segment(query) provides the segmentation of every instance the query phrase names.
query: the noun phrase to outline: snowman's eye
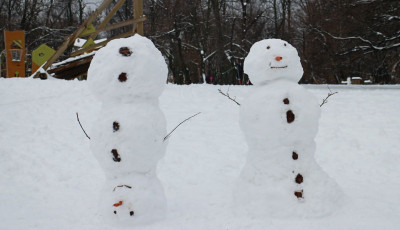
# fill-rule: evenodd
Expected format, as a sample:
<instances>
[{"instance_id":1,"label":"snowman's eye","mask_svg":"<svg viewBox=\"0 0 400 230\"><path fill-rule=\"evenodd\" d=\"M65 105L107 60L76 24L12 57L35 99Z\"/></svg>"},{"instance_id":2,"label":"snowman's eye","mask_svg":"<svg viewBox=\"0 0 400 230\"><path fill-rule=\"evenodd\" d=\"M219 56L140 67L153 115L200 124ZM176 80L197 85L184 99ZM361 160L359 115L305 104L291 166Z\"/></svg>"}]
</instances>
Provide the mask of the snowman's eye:
<instances>
[{"instance_id":1,"label":"snowman's eye","mask_svg":"<svg viewBox=\"0 0 400 230\"><path fill-rule=\"evenodd\" d=\"M285 44L284 42L284 46L287 46L286 42Z\"/></svg>"},{"instance_id":2,"label":"snowman's eye","mask_svg":"<svg viewBox=\"0 0 400 230\"><path fill-rule=\"evenodd\" d=\"M265 47L268 49L270 49L270 46Z\"/></svg>"}]
</instances>

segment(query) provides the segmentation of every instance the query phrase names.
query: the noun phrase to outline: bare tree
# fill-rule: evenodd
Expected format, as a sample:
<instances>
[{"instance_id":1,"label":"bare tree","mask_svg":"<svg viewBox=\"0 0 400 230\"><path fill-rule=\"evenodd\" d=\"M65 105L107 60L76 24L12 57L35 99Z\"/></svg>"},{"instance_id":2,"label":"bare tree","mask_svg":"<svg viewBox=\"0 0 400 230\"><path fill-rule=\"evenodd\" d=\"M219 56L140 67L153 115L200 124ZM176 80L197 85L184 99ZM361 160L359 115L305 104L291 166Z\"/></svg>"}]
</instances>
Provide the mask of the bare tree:
<instances>
[{"instance_id":1,"label":"bare tree","mask_svg":"<svg viewBox=\"0 0 400 230\"><path fill-rule=\"evenodd\" d=\"M320 76L320 81L328 83L338 83L348 77L357 76L371 80L376 83L394 83L399 82L399 64L400 58L398 54L400 45L400 22L399 18L400 10L396 1L386 1L382 0L370 1L362 1L356 0L348 1L316 0L314 1L302 1L302 7L305 13L302 22L306 32L305 39L305 46L303 56L307 63L306 68L309 75L315 75Z\"/></svg>"}]
</instances>

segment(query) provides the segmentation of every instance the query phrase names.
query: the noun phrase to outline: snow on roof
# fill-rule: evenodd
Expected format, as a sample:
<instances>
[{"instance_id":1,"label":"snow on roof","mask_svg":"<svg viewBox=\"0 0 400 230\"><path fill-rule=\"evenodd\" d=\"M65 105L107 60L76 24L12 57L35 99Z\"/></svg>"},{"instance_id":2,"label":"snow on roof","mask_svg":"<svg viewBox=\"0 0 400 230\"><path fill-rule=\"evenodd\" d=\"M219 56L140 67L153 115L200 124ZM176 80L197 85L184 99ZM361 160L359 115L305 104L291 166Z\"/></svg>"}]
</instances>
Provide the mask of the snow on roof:
<instances>
[{"instance_id":1,"label":"snow on roof","mask_svg":"<svg viewBox=\"0 0 400 230\"><path fill-rule=\"evenodd\" d=\"M75 57L71 57L67 59L60 62L56 63L53 64L50 69L52 69L57 68L57 67L74 61L87 57L92 56L94 55L96 51L92 51L92 52L83 54ZM78 38L75 41L74 46L79 48L83 46L86 42L87 41L86 39ZM107 40L106 38L102 39L99 39L94 41L96 45L97 44Z\"/></svg>"},{"instance_id":2,"label":"snow on roof","mask_svg":"<svg viewBox=\"0 0 400 230\"><path fill-rule=\"evenodd\" d=\"M85 44L87 40L86 39L78 38L77 38L74 43L74 46L80 48ZM96 45L97 44L100 43L108 39L104 38L103 39L99 39L94 41Z\"/></svg>"},{"instance_id":3,"label":"snow on roof","mask_svg":"<svg viewBox=\"0 0 400 230\"><path fill-rule=\"evenodd\" d=\"M85 53L81 55L75 57L71 57L67 59L57 63L52 64L51 68L49 69L52 69L57 68L57 67L68 63L74 61L87 57L92 56L97 52L95 51L93 51L89 53Z\"/></svg>"},{"instance_id":4,"label":"snow on roof","mask_svg":"<svg viewBox=\"0 0 400 230\"><path fill-rule=\"evenodd\" d=\"M74 46L77 47L81 47L85 44L87 40L86 39L78 38L77 38L74 43Z\"/></svg>"}]
</instances>

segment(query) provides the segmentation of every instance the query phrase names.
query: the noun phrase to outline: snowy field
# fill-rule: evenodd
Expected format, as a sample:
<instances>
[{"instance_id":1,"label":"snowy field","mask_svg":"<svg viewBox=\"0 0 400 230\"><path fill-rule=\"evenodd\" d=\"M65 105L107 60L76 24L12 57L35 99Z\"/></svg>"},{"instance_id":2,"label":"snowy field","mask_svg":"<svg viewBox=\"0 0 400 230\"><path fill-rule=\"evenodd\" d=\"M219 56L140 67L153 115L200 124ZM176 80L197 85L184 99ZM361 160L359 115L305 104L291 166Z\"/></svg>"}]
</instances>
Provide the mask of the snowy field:
<instances>
[{"instance_id":1,"label":"snowy field","mask_svg":"<svg viewBox=\"0 0 400 230\"><path fill-rule=\"evenodd\" d=\"M183 120L197 113L201 113L179 127L170 137L165 158L158 163L158 175L165 189L169 210L165 221L148 226L138 227L134 229L171 230L262 230L266 229L277 230L397 230L400 226L400 86L330 86L331 91L339 93L332 96L327 104L323 105L317 141L316 161L340 186L346 195L346 205L332 215L318 218L274 218L250 219L245 216L233 217L231 203L233 185L245 162L247 147L238 124L239 106L219 93L218 89L227 92L240 103L253 87L196 85L184 86L168 85L160 98L161 106L167 120L167 131L171 130ZM86 82L73 81L21 79L0 79L0 230L110 230L115 228L102 225L97 216L97 206L101 189L105 180L102 170L90 150L90 140L86 138L77 121L76 112L89 136L101 105L88 90ZM327 86L306 86L321 102L329 92Z\"/></svg>"}]
</instances>

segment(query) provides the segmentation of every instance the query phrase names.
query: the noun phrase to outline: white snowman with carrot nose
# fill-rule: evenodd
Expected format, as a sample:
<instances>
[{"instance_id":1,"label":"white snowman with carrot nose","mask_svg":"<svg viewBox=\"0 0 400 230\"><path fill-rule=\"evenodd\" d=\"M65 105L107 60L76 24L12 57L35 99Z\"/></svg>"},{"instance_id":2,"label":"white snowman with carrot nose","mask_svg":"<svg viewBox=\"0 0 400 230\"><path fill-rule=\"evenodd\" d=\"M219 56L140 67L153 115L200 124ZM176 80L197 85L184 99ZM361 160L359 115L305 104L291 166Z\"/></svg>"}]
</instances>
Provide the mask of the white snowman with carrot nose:
<instances>
[{"instance_id":1,"label":"white snowman with carrot nose","mask_svg":"<svg viewBox=\"0 0 400 230\"><path fill-rule=\"evenodd\" d=\"M298 83L303 74L302 66L296 49L287 42L279 39L265 39L254 44L244 62L244 71L255 86L250 94L242 104L240 111L240 126L246 138L248 149L247 161L237 181L234 196L235 211L239 215L254 218L263 218L267 216L282 217L322 216L331 213L341 202L343 195L337 184L320 167L314 159L316 147L314 139L318 130L318 122L320 115L320 106L315 97L301 86Z\"/></svg>"},{"instance_id":2,"label":"white snowman with carrot nose","mask_svg":"<svg viewBox=\"0 0 400 230\"><path fill-rule=\"evenodd\" d=\"M166 214L166 199L163 187L156 174L156 168L159 160L164 156L166 149L164 138L166 134L166 121L164 115L159 106L159 97L162 93L165 86L165 80L168 74L168 69L162 54L149 39L137 34L131 37L113 40L104 47L96 52L88 71L88 86L102 104L97 120L91 132L91 149L103 170L106 178L104 187L101 194L100 211L101 218L114 226L126 226L130 227L152 223L163 219Z\"/></svg>"}]
</instances>

